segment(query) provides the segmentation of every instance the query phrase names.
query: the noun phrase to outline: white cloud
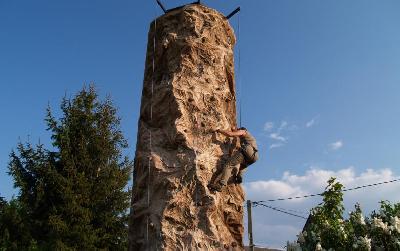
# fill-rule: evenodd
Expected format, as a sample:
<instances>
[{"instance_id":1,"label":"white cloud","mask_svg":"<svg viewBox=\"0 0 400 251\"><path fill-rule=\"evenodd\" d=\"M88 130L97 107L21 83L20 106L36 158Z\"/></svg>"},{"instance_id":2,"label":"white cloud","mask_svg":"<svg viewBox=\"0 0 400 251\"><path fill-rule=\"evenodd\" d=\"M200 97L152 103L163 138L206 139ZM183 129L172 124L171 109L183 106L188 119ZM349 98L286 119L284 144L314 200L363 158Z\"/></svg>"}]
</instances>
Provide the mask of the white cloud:
<instances>
[{"instance_id":1,"label":"white cloud","mask_svg":"<svg viewBox=\"0 0 400 251\"><path fill-rule=\"evenodd\" d=\"M284 172L280 179L262 180L246 183L244 184L247 198L253 201L292 197L320 193L324 190L327 180L331 177L336 177L346 188L350 188L368 184L392 180L400 178L393 173L391 169L367 169L361 173L357 173L354 167L350 167L337 170L330 170L310 167L304 174L296 174L289 172ZM305 219L298 218L275 211L261 206L256 206L253 210L254 233L255 243L265 246L277 248L282 248L288 240L293 241L304 225ZM400 201L400 182L396 182L387 184L350 191L344 193L344 204L347 211L353 210L355 203L359 202L366 216L373 210L378 209L379 205L378 202L382 200L388 200L394 202ZM308 210L317 205L323 200L320 196L306 198L272 202L266 202L267 205L298 211L297 215L307 217ZM281 231L286 228L288 231Z\"/></svg>"},{"instance_id":2,"label":"white cloud","mask_svg":"<svg viewBox=\"0 0 400 251\"><path fill-rule=\"evenodd\" d=\"M284 142L288 141L286 140L288 139L282 136L278 133L271 133L270 136L270 138L275 140L277 141Z\"/></svg>"},{"instance_id":3,"label":"white cloud","mask_svg":"<svg viewBox=\"0 0 400 251\"><path fill-rule=\"evenodd\" d=\"M285 146L288 142L289 138L289 136L295 134L298 130L302 128L297 125L284 120L283 120L279 122L268 121L264 124L263 131L267 133L265 134L268 138L272 140L272 141L269 145L269 149L272 149L281 147ZM315 119L312 119L314 120L308 122L307 125L312 126L314 122L315 124Z\"/></svg>"},{"instance_id":4,"label":"white cloud","mask_svg":"<svg viewBox=\"0 0 400 251\"><path fill-rule=\"evenodd\" d=\"M278 132L279 132L283 130L288 126L288 122L286 121L282 121L280 127L279 125Z\"/></svg>"},{"instance_id":5,"label":"white cloud","mask_svg":"<svg viewBox=\"0 0 400 251\"><path fill-rule=\"evenodd\" d=\"M306 128L308 128L312 127L315 123L315 119L312 119L306 123Z\"/></svg>"},{"instance_id":6,"label":"white cloud","mask_svg":"<svg viewBox=\"0 0 400 251\"><path fill-rule=\"evenodd\" d=\"M331 150L335 150L334 151L339 149L343 147L343 141L339 140L338 141L331 143L330 146Z\"/></svg>"},{"instance_id":7,"label":"white cloud","mask_svg":"<svg viewBox=\"0 0 400 251\"><path fill-rule=\"evenodd\" d=\"M272 122L266 122L264 125L264 131L269 132L274 128L274 123Z\"/></svg>"},{"instance_id":8,"label":"white cloud","mask_svg":"<svg viewBox=\"0 0 400 251\"><path fill-rule=\"evenodd\" d=\"M287 143L288 137L282 135L282 133L284 133L290 130L293 127L288 125L290 124L286 121L281 121L281 123L275 129L274 122L266 122L264 126L264 131L268 132L272 132L267 136L272 140L272 142L269 147L269 149L279 148L284 146Z\"/></svg>"},{"instance_id":9,"label":"white cloud","mask_svg":"<svg viewBox=\"0 0 400 251\"><path fill-rule=\"evenodd\" d=\"M274 143L270 145L269 148L269 149L280 148L278 147L282 147L285 145L282 143Z\"/></svg>"},{"instance_id":10,"label":"white cloud","mask_svg":"<svg viewBox=\"0 0 400 251\"><path fill-rule=\"evenodd\" d=\"M299 187L293 186L283 181L271 180L267 181L258 181L252 182L248 184L248 189L254 193L257 193L264 194L265 191L268 191L268 194L272 197L281 197L298 196L302 195L301 191L299 191Z\"/></svg>"}]
</instances>

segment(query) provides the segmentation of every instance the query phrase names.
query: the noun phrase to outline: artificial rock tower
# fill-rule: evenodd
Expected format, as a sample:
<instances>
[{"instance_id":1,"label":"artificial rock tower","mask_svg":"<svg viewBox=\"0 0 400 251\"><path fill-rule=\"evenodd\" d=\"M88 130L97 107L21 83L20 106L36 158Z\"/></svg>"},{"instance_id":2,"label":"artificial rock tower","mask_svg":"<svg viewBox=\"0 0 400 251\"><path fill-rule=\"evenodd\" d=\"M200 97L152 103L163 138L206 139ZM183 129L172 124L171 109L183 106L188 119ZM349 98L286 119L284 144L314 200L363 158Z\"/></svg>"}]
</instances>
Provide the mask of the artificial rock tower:
<instances>
[{"instance_id":1,"label":"artificial rock tower","mask_svg":"<svg viewBox=\"0 0 400 251\"><path fill-rule=\"evenodd\" d=\"M129 250L204 250L243 249L243 210L244 194L241 186L231 182L219 193L211 194L207 187L215 172L222 166L233 150L234 142L222 135L212 132L216 128L227 129L236 125L236 105L233 54L235 39L233 31L227 20L221 13L199 4L191 4L171 11L153 21L150 26L140 113L135 161L134 180L129 236Z\"/></svg>"}]
</instances>

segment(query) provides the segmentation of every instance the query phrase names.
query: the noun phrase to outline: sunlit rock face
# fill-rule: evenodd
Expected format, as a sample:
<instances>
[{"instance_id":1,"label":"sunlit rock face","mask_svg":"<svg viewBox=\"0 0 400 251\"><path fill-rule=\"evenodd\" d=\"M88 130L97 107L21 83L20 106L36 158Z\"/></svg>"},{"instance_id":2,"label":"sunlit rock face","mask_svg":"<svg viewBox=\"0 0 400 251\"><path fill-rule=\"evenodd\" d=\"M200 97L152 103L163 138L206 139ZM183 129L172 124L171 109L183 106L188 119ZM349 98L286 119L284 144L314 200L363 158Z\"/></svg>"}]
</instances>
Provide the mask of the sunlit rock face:
<instances>
[{"instance_id":1,"label":"sunlit rock face","mask_svg":"<svg viewBox=\"0 0 400 251\"><path fill-rule=\"evenodd\" d=\"M136 149L133 193L129 235L129 250L204 250L243 249L243 210L244 194L241 186L231 182L219 193L211 193L207 187L215 172L223 165L235 146L234 142L224 136L212 132L216 128L229 128L236 125L236 105L234 75L233 50L235 38L232 28L222 14L214 10L198 4L193 4L171 11L152 22L149 29L147 52Z\"/></svg>"}]
</instances>

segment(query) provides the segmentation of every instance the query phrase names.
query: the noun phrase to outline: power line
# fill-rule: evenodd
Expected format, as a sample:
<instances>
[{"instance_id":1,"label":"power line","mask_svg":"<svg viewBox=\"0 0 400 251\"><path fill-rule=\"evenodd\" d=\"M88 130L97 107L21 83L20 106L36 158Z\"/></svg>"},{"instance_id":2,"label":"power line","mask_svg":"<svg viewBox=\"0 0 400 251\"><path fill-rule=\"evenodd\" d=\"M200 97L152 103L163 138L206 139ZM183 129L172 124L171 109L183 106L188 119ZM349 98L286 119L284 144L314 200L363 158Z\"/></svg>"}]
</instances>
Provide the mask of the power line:
<instances>
[{"instance_id":1,"label":"power line","mask_svg":"<svg viewBox=\"0 0 400 251\"><path fill-rule=\"evenodd\" d=\"M325 193L315 193L317 194L312 194L301 196L297 196L284 198L280 198L274 199L264 200L253 202L254 203L270 202L281 201L297 199L308 198L317 196L321 196ZM352 191L368 187L376 186L380 185L387 184L400 181L400 179L395 179L393 180L387 181L370 184L359 186L351 188L344 189L342 190L343 192Z\"/></svg>"},{"instance_id":2,"label":"power line","mask_svg":"<svg viewBox=\"0 0 400 251\"><path fill-rule=\"evenodd\" d=\"M255 206L259 206L257 205L263 206L270 209L286 214L296 217L304 219L308 219L306 217L292 213L286 211L275 207L264 204L260 202L253 202L254 207Z\"/></svg>"},{"instance_id":3,"label":"power line","mask_svg":"<svg viewBox=\"0 0 400 251\"><path fill-rule=\"evenodd\" d=\"M292 212L298 214L303 214L308 215L309 213L309 212L297 210L289 209L276 206L274 206L275 208L289 212ZM259 201L255 201L257 202L252 202L252 204L258 203L262 203ZM242 205L244 206L242 207L246 207L246 203ZM254 208L257 205L253 205Z\"/></svg>"},{"instance_id":4,"label":"power line","mask_svg":"<svg viewBox=\"0 0 400 251\"><path fill-rule=\"evenodd\" d=\"M322 193L317 193L319 194L312 194L301 196L289 197L285 198L281 198L265 200L257 201L258 202L268 202L283 201L288 200L299 199L313 197L318 196L322 196Z\"/></svg>"},{"instance_id":5,"label":"power line","mask_svg":"<svg viewBox=\"0 0 400 251\"><path fill-rule=\"evenodd\" d=\"M297 210L289 209L276 206L274 206L275 208L289 212L295 213L296 214L300 214L307 215L310 213L308 212Z\"/></svg>"},{"instance_id":6,"label":"power line","mask_svg":"<svg viewBox=\"0 0 400 251\"><path fill-rule=\"evenodd\" d=\"M343 188L344 193L346 191L350 191L359 189L369 187L385 184L387 184L400 181L400 179L397 179L393 180L387 181L371 184L365 185L352 188L344 189Z\"/></svg>"}]
</instances>

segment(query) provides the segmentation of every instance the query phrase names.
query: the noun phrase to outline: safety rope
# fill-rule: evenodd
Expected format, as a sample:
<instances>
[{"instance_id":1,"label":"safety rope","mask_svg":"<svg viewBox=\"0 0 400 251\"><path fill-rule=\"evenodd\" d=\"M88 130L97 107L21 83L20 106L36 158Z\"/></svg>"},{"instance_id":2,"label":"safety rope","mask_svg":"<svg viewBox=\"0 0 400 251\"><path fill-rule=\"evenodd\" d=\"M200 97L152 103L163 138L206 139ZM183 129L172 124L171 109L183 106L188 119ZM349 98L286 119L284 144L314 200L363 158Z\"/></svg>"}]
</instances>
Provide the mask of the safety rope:
<instances>
[{"instance_id":1,"label":"safety rope","mask_svg":"<svg viewBox=\"0 0 400 251\"><path fill-rule=\"evenodd\" d=\"M237 24L238 30L237 43L236 41L238 48L238 72L239 98L239 127L242 127L242 96L243 98L242 91L241 74L241 49L240 42L241 44L240 35L240 11L238 14Z\"/></svg>"},{"instance_id":2,"label":"safety rope","mask_svg":"<svg viewBox=\"0 0 400 251\"><path fill-rule=\"evenodd\" d=\"M194 138L193 136L193 142L194 158L194 179L195 205L197 209L198 198L198 194L197 179L198 178L197 173L198 164L197 163L197 158L198 154L197 150L198 142L198 138L200 137L199 128L199 122L197 116L195 116L196 122L195 120L196 126L196 134Z\"/></svg>"},{"instance_id":3,"label":"safety rope","mask_svg":"<svg viewBox=\"0 0 400 251\"><path fill-rule=\"evenodd\" d=\"M149 248L149 233L150 201L150 184L151 178L150 180L151 169L152 147L152 132L150 127L149 134L149 147L150 151L148 159L148 171L147 192L147 203L148 213L146 221L146 239L147 245ZM157 22L157 18L156 16L154 23L154 28L153 45L152 66L151 88L150 107L150 125L152 124L153 116L153 103L154 87L155 65L156 42Z\"/></svg>"}]
</instances>

